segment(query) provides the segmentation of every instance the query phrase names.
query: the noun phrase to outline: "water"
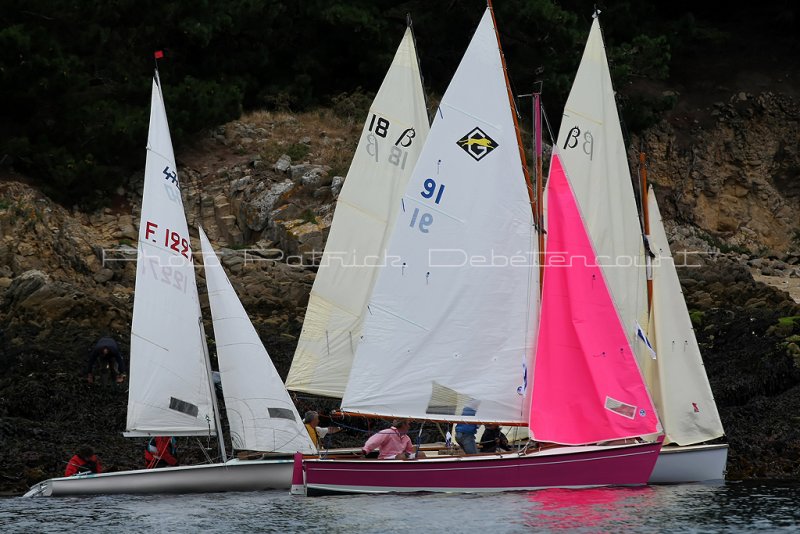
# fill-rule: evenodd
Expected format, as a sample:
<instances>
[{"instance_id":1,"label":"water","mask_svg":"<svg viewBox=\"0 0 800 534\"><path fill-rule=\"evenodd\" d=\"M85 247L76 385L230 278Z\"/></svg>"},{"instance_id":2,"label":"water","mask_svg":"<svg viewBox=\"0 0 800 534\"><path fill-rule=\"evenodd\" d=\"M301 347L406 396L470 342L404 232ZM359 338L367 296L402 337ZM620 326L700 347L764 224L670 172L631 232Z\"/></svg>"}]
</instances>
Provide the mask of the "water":
<instances>
[{"instance_id":1,"label":"water","mask_svg":"<svg viewBox=\"0 0 800 534\"><path fill-rule=\"evenodd\" d=\"M580 490L544 490L533 492L473 495L340 496L311 498L293 497L284 491L168 496L110 496L90 498L0 499L0 529L4 532L60 533L65 532L182 532L203 533L316 531L330 533L373 532L433 533L471 531L476 533L533 532L693 532L794 531L800 522L800 483L760 483L705 485L650 486L637 488L607 488Z\"/></svg>"}]
</instances>

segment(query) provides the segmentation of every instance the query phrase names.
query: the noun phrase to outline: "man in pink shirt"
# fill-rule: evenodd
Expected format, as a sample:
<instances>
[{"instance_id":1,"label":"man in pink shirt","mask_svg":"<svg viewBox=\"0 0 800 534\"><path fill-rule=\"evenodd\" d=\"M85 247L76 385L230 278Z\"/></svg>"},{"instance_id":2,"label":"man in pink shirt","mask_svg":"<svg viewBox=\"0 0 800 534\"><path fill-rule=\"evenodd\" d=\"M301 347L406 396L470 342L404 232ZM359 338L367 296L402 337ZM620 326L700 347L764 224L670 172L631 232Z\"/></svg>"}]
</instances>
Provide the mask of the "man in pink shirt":
<instances>
[{"instance_id":1,"label":"man in pink shirt","mask_svg":"<svg viewBox=\"0 0 800 534\"><path fill-rule=\"evenodd\" d=\"M378 459L415 459L414 447L410 439L407 434L410 428L410 421L402 419L398 419L393 421L392 427L378 432L369 438L362 448L362 450L365 455L377 449L379 453ZM420 452L416 457L425 457L424 453Z\"/></svg>"}]
</instances>

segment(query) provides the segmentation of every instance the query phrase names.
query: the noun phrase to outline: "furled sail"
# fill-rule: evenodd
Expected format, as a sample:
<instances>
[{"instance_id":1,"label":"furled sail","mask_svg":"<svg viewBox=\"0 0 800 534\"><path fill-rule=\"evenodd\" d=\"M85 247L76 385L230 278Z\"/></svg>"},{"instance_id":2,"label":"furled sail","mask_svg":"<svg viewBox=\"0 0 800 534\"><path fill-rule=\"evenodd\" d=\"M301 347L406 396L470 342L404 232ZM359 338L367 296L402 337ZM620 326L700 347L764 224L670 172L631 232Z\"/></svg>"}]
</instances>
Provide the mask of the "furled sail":
<instances>
[{"instance_id":1,"label":"furled sail","mask_svg":"<svg viewBox=\"0 0 800 534\"><path fill-rule=\"evenodd\" d=\"M160 85L156 76L153 83L145 174L138 244L137 268L131 336L130 381L126 435L203 435L216 432L216 427L200 320L201 316L188 229L183 206L180 187Z\"/></svg>"},{"instance_id":2,"label":"furled sail","mask_svg":"<svg viewBox=\"0 0 800 534\"><path fill-rule=\"evenodd\" d=\"M315 450L301 419L257 333L221 265L204 231L200 228L200 239L217 351L217 355L233 449L273 452L315 454Z\"/></svg>"},{"instance_id":3,"label":"furled sail","mask_svg":"<svg viewBox=\"0 0 800 534\"><path fill-rule=\"evenodd\" d=\"M392 63L371 107L357 148L338 201L322 260L312 289L301 333L286 385L290 390L340 398L343 394L356 348L361 338L366 305L374 284L400 205L400 201L429 130L429 124L413 35L410 27L405 34Z\"/></svg>"},{"instance_id":4,"label":"furled sail","mask_svg":"<svg viewBox=\"0 0 800 534\"><path fill-rule=\"evenodd\" d=\"M650 221L650 249L656 256L653 262L653 293L650 329L650 340L655 346L657 358L646 360L646 377L663 424L667 442L689 445L721 437L724 432L686 305L654 192L651 188L648 194L648 202Z\"/></svg>"},{"instance_id":5,"label":"furled sail","mask_svg":"<svg viewBox=\"0 0 800 534\"><path fill-rule=\"evenodd\" d=\"M538 295L535 234L530 203L501 53L490 9L487 9L434 117L433 125L405 192L388 249L389 264L381 269L367 310L363 339L357 352L342 403L343 411L442 420L471 420L519 423L527 421L526 364L531 354L537 319Z\"/></svg>"}]
</instances>

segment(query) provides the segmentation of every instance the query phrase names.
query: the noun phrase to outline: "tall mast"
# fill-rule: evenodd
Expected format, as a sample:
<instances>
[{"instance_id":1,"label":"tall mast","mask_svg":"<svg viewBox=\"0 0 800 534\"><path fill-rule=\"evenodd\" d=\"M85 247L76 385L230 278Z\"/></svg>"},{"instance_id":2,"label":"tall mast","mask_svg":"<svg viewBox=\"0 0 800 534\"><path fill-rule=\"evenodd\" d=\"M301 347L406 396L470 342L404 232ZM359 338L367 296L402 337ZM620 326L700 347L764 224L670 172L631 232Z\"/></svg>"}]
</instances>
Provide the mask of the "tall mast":
<instances>
[{"instance_id":1,"label":"tall mast","mask_svg":"<svg viewBox=\"0 0 800 534\"><path fill-rule=\"evenodd\" d=\"M500 36L497 32L497 21L494 17L494 9L492 6L492 0L486 0L486 4L492 17L492 25L494 28L494 34L497 39L497 49L500 53L500 62L503 66L503 76L506 81L506 92L508 95L508 102L512 110L511 116L514 121L514 131L517 136L517 147L519 150L519 158L522 163L522 173L525 178L525 184L528 191L528 197L530 200L534 221L538 221L537 217L536 200L531 182L531 176L528 170L528 162L525 156L525 150L522 146L522 136L519 129L519 124L516 111L517 105L511 92L511 83L508 79L508 67L506 67L506 57L503 53L503 48L500 44ZM541 247L538 252L541 254Z\"/></svg>"},{"instance_id":2,"label":"tall mast","mask_svg":"<svg viewBox=\"0 0 800 534\"><path fill-rule=\"evenodd\" d=\"M210 363L210 358L204 328L202 318L200 315L198 321L200 333L202 337L201 344L202 344L208 377L213 410L217 432L218 441L221 458L223 463L227 461L226 451L220 414L217 400L216 391L213 379L213 375Z\"/></svg>"},{"instance_id":3,"label":"tall mast","mask_svg":"<svg viewBox=\"0 0 800 534\"><path fill-rule=\"evenodd\" d=\"M538 244L539 258L537 258L539 269L539 280L543 280L544 268L543 256L544 252L544 231L543 208L543 193L542 128L541 85L539 91L533 93L534 138L534 152L536 160L536 175L535 206L534 219L537 225ZM541 295L541 282L539 288Z\"/></svg>"},{"instance_id":4,"label":"tall mast","mask_svg":"<svg viewBox=\"0 0 800 534\"><path fill-rule=\"evenodd\" d=\"M487 6L490 12L492 18L492 22L496 38L505 80L510 107L512 111L512 115L522 167L522 171L525 178L530 201L534 217L536 217L535 202L533 187L531 181L521 137L516 111L517 107L511 91L510 82L508 77L507 68L504 55L497 30L497 25L491 0L487 0Z\"/></svg>"},{"instance_id":5,"label":"tall mast","mask_svg":"<svg viewBox=\"0 0 800 534\"><path fill-rule=\"evenodd\" d=\"M651 311L653 290L652 267L652 261L650 253L649 242L650 231L648 201L646 154L642 149L639 155L639 168L642 212L645 246L646 277L648 313Z\"/></svg>"}]
</instances>

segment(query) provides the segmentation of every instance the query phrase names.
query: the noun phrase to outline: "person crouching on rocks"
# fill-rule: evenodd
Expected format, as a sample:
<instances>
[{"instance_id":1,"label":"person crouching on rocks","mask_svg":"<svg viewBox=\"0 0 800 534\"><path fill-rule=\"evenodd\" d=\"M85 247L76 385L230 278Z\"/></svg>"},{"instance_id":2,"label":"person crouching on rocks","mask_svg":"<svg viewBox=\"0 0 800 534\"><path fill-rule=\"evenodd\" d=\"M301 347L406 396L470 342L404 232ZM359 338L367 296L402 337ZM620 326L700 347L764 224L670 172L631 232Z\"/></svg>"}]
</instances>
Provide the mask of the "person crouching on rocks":
<instances>
[{"instance_id":1,"label":"person crouching on rocks","mask_svg":"<svg viewBox=\"0 0 800 534\"><path fill-rule=\"evenodd\" d=\"M113 338L109 337L102 337L97 342L94 347L90 352L87 364L86 371L87 380L90 384L94 382L94 367L99 359L100 368L107 366L111 374L112 379L117 383L122 383L125 379L123 358L117 344Z\"/></svg>"}]
</instances>

